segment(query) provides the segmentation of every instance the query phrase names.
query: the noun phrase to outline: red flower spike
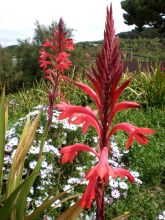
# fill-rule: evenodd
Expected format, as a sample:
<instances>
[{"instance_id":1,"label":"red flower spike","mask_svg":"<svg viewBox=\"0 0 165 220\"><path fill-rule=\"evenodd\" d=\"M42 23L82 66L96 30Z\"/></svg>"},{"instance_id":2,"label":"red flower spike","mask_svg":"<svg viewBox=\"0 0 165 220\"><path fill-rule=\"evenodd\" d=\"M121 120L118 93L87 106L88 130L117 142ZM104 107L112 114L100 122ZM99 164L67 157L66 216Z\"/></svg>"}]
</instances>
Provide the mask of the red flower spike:
<instances>
[{"instance_id":1,"label":"red flower spike","mask_svg":"<svg viewBox=\"0 0 165 220\"><path fill-rule=\"evenodd\" d=\"M44 50L43 47L40 52L40 58L39 63L40 61L40 67L44 69L45 74L45 78L46 78L50 81L52 86L51 97L51 99L49 94L49 108L48 112L49 120L49 124L51 123L53 111L54 103L57 95L59 94L57 90L58 90L58 86L62 79L66 79L67 77L60 75L73 64L70 62L69 57L70 55L66 52L74 50L73 49L73 41L70 39L65 37L67 33L63 31L63 23L62 19L60 19L57 30L54 31L54 36L49 39L51 40L45 40L47 41L43 43ZM46 51L46 49L49 49L49 52Z\"/></svg>"},{"instance_id":2,"label":"red flower spike","mask_svg":"<svg viewBox=\"0 0 165 220\"><path fill-rule=\"evenodd\" d=\"M92 84L93 88L85 84L78 82L74 82L77 86L85 92L94 102L96 104L97 114L92 109L79 106L72 106L63 102L55 106L62 112L59 117L59 119L63 119L68 118L70 123L78 125L82 124L82 130L84 134L87 131L89 126L93 126L96 130L98 134L100 142L100 149L99 154L94 154L99 158L99 162L90 170L86 176L86 178L89 182L83 195L81 202L82 207L90 208L94 199L97 199L96 204L99 204L98 210L105 206L102 204L104 193L104 186L108 181L109 175L113 178L122 177L120 178L126 177L133 183L135 180L128 170L121 168L112 168L108 162L108 146L110 137L118 130L123 130L129 133L129 137L125 147L128 149L135 138L140 143L147 144L148 140L145 135L154 133L156 131L146 128L139 128L127 123L121 123L114 126L110 131L112 120L118 112L126 109L139 107L139 104L127 101L119 102L119 98L124 90L129 84L130 80L128 80L120 86L117 86L121 78L123 66L121 61L121 57L117 38L115 37L114 24L112 13L112 6L109 11L107 8L107 16L103 43L101 53L98 54L96 61L96 68L92 67L92 72L86 72L88 78ZM75 145L61 149L62 157L61 163L73 161L79 150L89 151L90 147L84 148L81 144ZM102 219L99 213L104 212L104 210L99 210L96 215L96 219ZM96 195L96 190L100 193L100 197ZM99 181L104 183L99 185ZM68 57L65 57L64 60Z\"/></svg>"}]
</instances>

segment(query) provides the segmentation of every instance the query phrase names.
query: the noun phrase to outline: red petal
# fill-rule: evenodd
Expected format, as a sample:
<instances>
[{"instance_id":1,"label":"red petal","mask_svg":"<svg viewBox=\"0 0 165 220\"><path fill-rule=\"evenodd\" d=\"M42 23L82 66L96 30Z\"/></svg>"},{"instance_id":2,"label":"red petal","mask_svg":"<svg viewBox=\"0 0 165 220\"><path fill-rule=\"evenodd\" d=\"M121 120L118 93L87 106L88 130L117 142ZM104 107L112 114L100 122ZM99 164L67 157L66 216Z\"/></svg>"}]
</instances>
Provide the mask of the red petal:
<instances>
[{"instance_id":1,"label":"red petal","mask_svg":"<svg viewBox=\"0 0 165 220\"><path fill-rule=\"evenodd\" d=\"M101 154L98 164L93 167L86 176L87 179L89 179L93 176L97 176L98 178L98 176L102 179L106 178L108 174L109 170L108 157L108 148L106 147L104 147L101 153Z\"/></svg>"},{"instance_id":2,"label":"red petal","mask_svg":"<svg viewBox=\"0 0 165 220\"><path fill-rule=\"evenodd\" d=\"M110 124L113 118L116 114L117 112L127 109L131 108L135 108L140 107L140 104L133 102L127 101L125 101L115 104L109 116L108 122L110 126Z\"/></svg>"},{"instance_id":3,"label":"red petal","mask_svg":"<svg viewBox=\"0 0 165 220\"><path fill-rule=\"evenodd\" d=\"M137 133L141 133L146 135L149 134L147 135L153 134L157 131L149 128L142 128L144 127L140 128L137 127L137 129L136 127Z\"/></svg>"},{"instance_id":4,"label":"red petal","mask_svg":"<svg viewBox=\"0 0 165 220\"><path fill-rule=\"evenodd\" d=\"M135 134L135 137L136 141L140 143L141 144L145 144L143 145L148 144L149 140L143 135L137 134Z\"/></svg>"},{"instance_id":5,"label":"red petal","mask_svg":"<svg viewBox=\"0 0 165 220\"><path fill-rule=\"evenodd\" d=\"M98 156L97 152L87 145L83 144L78 144L78 143L76 144L67 146L62 148L60 152L61 152L62 155L61 162L62 163L72 162L76 155L77 155L78 151L88 151L93 153L94 155L98 157Z\"/></svg>"},{"instance_id":6,"label":"red petal","mask_svg":"<svg viewBox=\"0 0 165 220\"><path fill-rule=\"evenodd\" d=\"M128 150L132 144L133 143L134 135L135 134L130 134L125 146L126 146L126 150Z\"/></svg>"},{"instance_id":7,"label":"red petal","mask_svg":"<svg viewBox=\"0 0 165 220\"><path fill-rule=\"evenodd\" d=\"M113 96L113 103L114 105L117 101L118 102L120 96L124 90L128 85L130 82L130 80L128 80L124 82L115 92Z\"/></svg>"},{"instance_id":8,"label":"red petal","mask_svg":"<svg viewBox=\"0 0 165 220\"><path fill-rule=\"evenodd\" d=\"M91 178L89 182L87 187L86 188L84 193L82 197L81 204L80 204L82 208L90 208L94 199L95 199L96 194L95 189L96 188L97 176L96 178L95 176Z\"/></svg>"},{"instance_id":9,"label":"red petal","mask_svg":"<svg viewBox=\"0 0 165 220\"><path fill-rule=\"evenodd\" d=\"M95 92L91 87L85 84L77 82L74 83L80 88L87 94L88 94L95 103L98 109L101 109L100 101Z\"/></svg>"},{"instance_id":10,"label":"red petal","mask_svg":"<svg viewBox=\"0 0 165 220\"><path fill-rule=\"evenodd\" d=\"M108 141L109 140L111 136L117 132L119 130L120 130L130 133L130 132L134 132L136 128L135 126L129 123L123 122L124 123L119 123L114 126L110 131L107 137Z\"/></svg>"},{"instance_id":11,"label":"red petal","mask_svg":"<svg viewBox=\"0 0 165 220\"><path fill-rule=\"evenodd\" d=\"M55 107L57 107L58 110L63 111L67 109L70 105L64 102L59 103L61 104L56 104Z\"/></svg>"},{"instance_id":12,"label":"red petal","mask_svg":"<svg viewBox=\"0 0 165 220\"><path fill-rule=\"evenodd\" d=\"M135 181L135 179L134 178L128 170L121 168L118 168L114 169L114 171L116 174L117 175L121 177L121 178L125 177L129 177L128 178L133 184Z\"/></svg>"},{"instance_id":13,"label":"red petal","mask_svg":"<svg viewBox=\"0 0 165 220\"><path fill-rule=\"evenodd\" d=\"M93 77L90 73L86 71L86 74L91 82L94 88L96 93L97 93L100 98L102 93L101 91L101 87L100 82L99 80L99 84L97 80L93 78Z\"/></svg>"}]
</instances>

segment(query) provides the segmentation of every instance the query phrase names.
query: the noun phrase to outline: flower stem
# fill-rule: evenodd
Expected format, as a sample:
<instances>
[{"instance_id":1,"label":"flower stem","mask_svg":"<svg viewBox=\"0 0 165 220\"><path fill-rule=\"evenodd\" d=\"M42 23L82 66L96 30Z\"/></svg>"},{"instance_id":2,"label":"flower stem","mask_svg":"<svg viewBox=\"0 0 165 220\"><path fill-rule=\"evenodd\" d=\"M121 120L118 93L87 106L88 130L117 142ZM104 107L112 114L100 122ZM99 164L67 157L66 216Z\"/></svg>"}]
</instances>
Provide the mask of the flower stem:
<instances>
[{"instance_id":1,"label":"flower stem","mask_svg":"<svg viewBox=\"0 0 165 220\"><path fill-rule=\"evenodd\" d=\"M96 208L97 206L96 211L96 220L105 220L105 212L104 197L104 180L101 180L101 179L99 176L97 180L96 191Z\"/></svg>"},{"instance_id":2,"label":"flower stem","mask_svg":"<svg viewBox=\"0 0 165 220\"><path fill-rule=\"evenodd\" d=\"M40 147L39 157L40 159L43 155L43 150L45 143L45 142L47 138L50 125L49 120L48 120L45 126L43 135L42 136Z\"/></svg>"}]
</instances>

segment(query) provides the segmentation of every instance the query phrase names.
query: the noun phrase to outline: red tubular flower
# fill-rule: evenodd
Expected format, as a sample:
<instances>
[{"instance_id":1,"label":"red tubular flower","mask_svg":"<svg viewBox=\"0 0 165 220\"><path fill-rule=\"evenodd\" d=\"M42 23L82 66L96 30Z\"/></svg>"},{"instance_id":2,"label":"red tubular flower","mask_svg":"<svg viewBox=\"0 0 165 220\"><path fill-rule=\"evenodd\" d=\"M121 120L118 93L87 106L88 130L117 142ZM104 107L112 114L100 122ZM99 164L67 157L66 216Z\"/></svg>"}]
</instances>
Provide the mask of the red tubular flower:
<instances>
[{"instance_id":1,"label":"red tubular flower","mask_svg":"<svg viewBox=\"0 0 165 220\"><path fill-rule=\"evenodd\" d=\"M108 148L104 147L100 155L93 149L90 147L84 144L73 144L75 145L70 145L63 148L62 147L61 154L62 154L61 163L64 164L62 163L72 162L77 155L79 151L85 151L92 152L99 160L98 164L93 167L88 173L86 176L86 179L89 180L88 186L87 186L82 198L81 202L81 206L84 208L85 207L90 208L92 203L95 198L96 194L95 190L96 184L98 177L99 177L107 183L108 181L108 177L110 176L114 178L121 177L121 178L126 177L132 182L135 182L134 178L130 173L128 170L121 168L117 168L115 169L110 166L108 162Z\"/></svg>"},{"instance_id":2,"label":"red tubular flower","mask_svg":"<svg viewBox=\"0 0 165 220\"><path fill-rule=\"evenodd\" d=\"M81 201L81 205L84 209L84 207L90 208L92 203L95 198L96 194L95 190L98 177L99 177L107 183L108 181L108 177L110 176L113 178L117 178L118 176L122 178L124 177L128 177L128 178L132 183L136 181L135 180L134 178L128 170L121 168L117 168L115 169L110 166L108 162L108 148L104 147L101 153L99 161L97 165L92 168L86 176L86 179L89 180L88 186L87 186L84 194Z\"/></svg>"},{"instance_id":3,"label":"red tubular flower","mask_svg":"<svg viewBox=\"0 0 165 220\"><path fill-rule=\"evenodd\" d=\"M72 64L70 60L68 58L69 56L70 55L64 52L63 52L61 53L60 53L56 59L57 65L56 70L62 72L64 72L64 70L69 68Z\"/></svg>"},{"instance_id":4,"label":"red tubular flower","mask_svg":"<svg viewBox=\"0 0 165 220\"><path fill-rule=\"evenodd\" d=\"M139 128L129 123L120 123L116 125L115 125L109 134L108 138L109 138L119 130L122 130L128 133L129 133L129 137L126 143L126 149L128 150L132 144L132 143L134 139L141 144L148 144L149 140L147 139L146 135L150 135L155 133L156 131L149 128Z\"/></svg>"},{"instance_id":5,"label":"red tubular flower","mask_svg":"<svg viewBox=\"0 0 165 220\"><path fill-rule=\"evenodd\" d=\"M70 123L77 124L83 124L83 133L84 131L85 133L89 126L93 126L96 130L98 134L99 138L100 137L102 128L101 127L100 123L97 118L96 116L96 112L92 110L92 109L88 107L84 107L80 106L70 105L64 102L61 102L61 104L57 104L56 106L58 110L62 111L58 119L61 120L68 118Z\"/></svg>"},{"instance_id":6,"label":"red tubular flower","mask_svg":"<svg viewBox=\"0 0 165 220\"><path fill-rule=\"evenodd\" d=\"M73 162L72 161L74 160L75 156L77 156L78 151L87 151L92 152L95 156L99 157L99 154L98 156L97 152L87 145L83 144L78 144L78 143L76 144L67 146L62 148L61 153L62 154L61 163Z\"/></svg>"},{"instance_id":7,"label":"red tubular flower","mask_svg":"<svg viewBox=\"0 0 165 220\"><path fill-rule=\"evenodd\" d=\"M94 167L92 168L86 177L88 179L92 178L91 177L91 176L95 176L99 177L103 180L104 179L106 183L107 181L109 176L111 176L113 178L117 178L117 176L120 176L121 178L126 176L127 177L128 177L131 182L135 182L135 181L132 175L126 169L120 168L113 169L109 164L108 159L108 148L106 147L104 147L101 153L100 160L99 158L99 163Z\"/></svg>"},{"instance_id":8,"label":"red tubular flower","mask_svg":"<svg viewBox=\"0 0 165 220\"><path fill-rule=\"evenodd\" d=\"M96 190L95 190L97 182L97 176L93 176L90 180L88 184L82 197L81 202L80 204L82 208L90 208L92 204L94 199L95 199L96 195Z\"/></svg>"},{"instance_id":9,"label":"red tubular flower","mask_svg":"<svg viewBox=\"0 0 165 220\"><path fill-rule=\"evenodd\" d=\"M74 49L73 44L73 43L72 39L66 39L65 44L66 42L66 46L65 46L68 51L72 51Z\"/></svg>"}]
</instances>

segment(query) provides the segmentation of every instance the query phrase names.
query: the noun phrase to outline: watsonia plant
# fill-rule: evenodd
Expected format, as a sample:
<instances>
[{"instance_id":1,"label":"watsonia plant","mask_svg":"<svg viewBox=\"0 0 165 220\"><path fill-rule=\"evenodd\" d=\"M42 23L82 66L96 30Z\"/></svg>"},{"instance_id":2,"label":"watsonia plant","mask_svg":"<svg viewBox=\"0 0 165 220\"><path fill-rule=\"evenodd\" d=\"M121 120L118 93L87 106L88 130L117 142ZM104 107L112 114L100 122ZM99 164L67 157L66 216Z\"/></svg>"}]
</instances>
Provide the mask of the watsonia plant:
<instances>
[{"instance_id":1,"label":"watsonia plant","mask_svg":"<svg viewBox=\"0 0 165 220\"><path fill-rule=\"evenodd\" d=\"M106 23L105 27L104 38L101 51L98 55L96 61L96 68L92 66L92 72L86 71L86 74L93 88L88 85L78 82L74 83L87 94L95 102L96 109L94 110L89 106L84 107L72 105L62 102L56 106L61 112L59 118L60 120L68 118L70 123L78 125L82 125L82 132L86 133L90 125L95 128L99 139L99 146L94 149L87 145L78 143L62 148L61 153L62 154L61 163L72 162L80 150L81 151L87 151L93 153L93 155L97 157L98 163L87 173L86 178L89 181L81 200L75 204L83 208L90 208L94 200L96 201L96 220L102 220L106 219L105 214L104 200L105 192L105 187L108 182L109 177L115 178L119 177L121 178L126 177L133 183L135 182L134 178L128 170L120 167L114 169L110 163L109 164L108 158L111 152L111 138L119 129L129 134L126 144L127 151L131 146L134 140L135 140L141 144L148 144L148 140L146 136L155 133L155 131L149 128L139 128L129 123L125 122L117 124L112 127L112 121L118 112L127 109L140 107L140 105L134 102L126 101L119 102L119 98L123 91L129 84L130 80L125 81L122 85L118 85L122 75L122 66L121 57L118 40L115 36L114 23L112 12L112 5L107 11ZM68 219L66 218L64 214L62 219Z\"/></svg>"}]
</instances>

